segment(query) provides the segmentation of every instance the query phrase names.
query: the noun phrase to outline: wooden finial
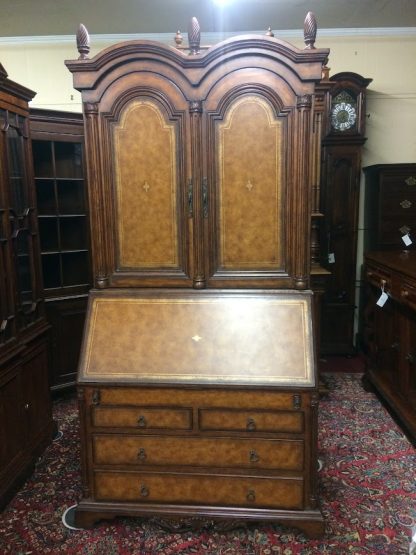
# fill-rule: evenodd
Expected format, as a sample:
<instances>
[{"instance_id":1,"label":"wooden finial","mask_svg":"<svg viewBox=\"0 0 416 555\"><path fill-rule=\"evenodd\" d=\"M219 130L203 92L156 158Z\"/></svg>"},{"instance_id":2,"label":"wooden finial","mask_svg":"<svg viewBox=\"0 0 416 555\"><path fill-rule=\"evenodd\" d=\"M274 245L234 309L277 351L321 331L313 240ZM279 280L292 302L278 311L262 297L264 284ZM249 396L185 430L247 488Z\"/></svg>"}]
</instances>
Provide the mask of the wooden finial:
<instances>
[{"instance_id":1,"label":"wooden finial","mask_svg":"<svg viewBox=\"0 0 416 555\"><path fill-rule=\"evenodd\" d=\"M180 30L179 29L176 33L175 38L175 42L178 47L181 46L181 45L183 41L183 37Z\"/></svg>"},{"instance_id":2,"label":"wooden finial","mask_svg":"<svg viewBox=\"0 0 416 555\"><path fill-rule=\"evenodd\" d=\"M315 49L314 43L315 43L317 31L317 23L315 15L313 12L308 12L305 19L304 24L304 35L305 49Z\"/></svg>"},{"instance_id":3,"label":"wooden finial","mask_svg":"<svg viewBox=\"0 0 416 555\"><path fill-rule=\"evenodd\" d=\"M191 56L192 55L198 54L200 50L200 41L201 37L200 26L198 20L194 17L192 17L188 29L188 40L190 52Z\"/></svg>"},{"instance_id":4,"label":"wooden finial","mask_svg":"<svg viewBox=\"0 0 416 555\"><path fill-rule=\"evenodd\" d=\"M269 26L266 33L266 36L274 37L275 36L270 26Z\"/></svg>"},{"instance_id":5,"label":"wooden finial","mask_svg":"<svg viewBox=\"0 0 416 555\"><path fill-rule=\"evenodd\" d=\"M88 58L88 56L90 49L90 41L89 34L86 28L83 24L80 24L77 33L76 37L77 47L79 54L80 54L79 59L84 59Z\"/></svg>"}]
</instances>

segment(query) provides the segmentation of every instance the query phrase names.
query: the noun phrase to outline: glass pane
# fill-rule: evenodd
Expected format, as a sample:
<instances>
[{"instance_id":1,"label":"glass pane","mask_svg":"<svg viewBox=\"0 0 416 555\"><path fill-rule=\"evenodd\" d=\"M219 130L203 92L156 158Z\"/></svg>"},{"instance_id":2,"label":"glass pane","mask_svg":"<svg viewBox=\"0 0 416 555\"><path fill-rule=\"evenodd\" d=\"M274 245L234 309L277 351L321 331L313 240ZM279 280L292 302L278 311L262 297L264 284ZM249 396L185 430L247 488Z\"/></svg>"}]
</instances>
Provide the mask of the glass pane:
<instances>
[{"instance_id":1,"label":"glass pane","mask_svg":"<svg viewBox=\"0 0 416 555\"><path fill-rule=\"evenodd\" d=\"M61 279L60 260L60 254L42 254L42 260L43 280L45 289L61 287L62 285Z\"/></svg>"},{"instance_id":2,"label":"glass pane","mask_svg":"<svg viewBox=\"0 0 416 555\"><path fill-rule=\"evenodd\" d=\"M75 250L86 249L86 224L85 217L66 217L60 219L60 226L61 248L63 250Z\"/></svg>"},{"instance_id":3,"label":"glass pane","mask_svg":"<svg viewBox=\"0 0 416 555\"><path fill-rule=\"evenodd\" d=\"M38 215L49 215L56 214L57 212L55 197L54 182L53 180L48 180L36 179L35 181L36 189L37 203Z\"/></svg>"},{"instance_id":4,"label":"glass pane","mask_svg":"<svg viewBox=\"0 0 416 555\"><path fill-rule=\"evenodd\" d=\"M56 177L61 178L83 178L82 157L82 146L80 143L54 142L55 154Z\"/></svg>"},{"instance_id":5,"label":"glass pane","mask_svg":"<svg viewBox=\"0 0 416 555\"><path fill-rule=\"evenodd\" d=\"M85 213L84 188L84 182L82 181L59 180L57 183L58 205L61 214L81 214Z\"/></svg>"},{"instance_id":6,"label":"glass pane","mask_svg":"<svg viewBox=\"0 0 416 555\"><path fill-rule=\"evenodd\" d=\"M30 238L28 230L22 228L17 234L15 241L16 266L17 282L20 304L24 306L28 304L30 305L32 301L32 286L31 265L29 243Z\"/></svg>"},{"instance_id":7,"label":"glass pane","mask_svg":"<svg viewBox=\"0 0 416 555\"><path fill-rule=\"evenodd\" d=\"M22 214L27 205L26 190L24 179L24 158L23 156L24 140L14 128L10 127L7 132L8 154L9 175L10 181L9 187L10 189L10 206L16 214Z\"/></svg>"},{"instance_id":8,"label":"glass pane","mask_svg":"<svg viewBox=\"0 0 416 555\"><path fill-rule=\"evenodd\" d=\"M39 227L39 231L41 250L42 252L53 251L59 251L58 221L58 219L53 217L39 217L38 221Z\"/></svg>"},{"instance_id":9,"label":"glass pane","mask_svg":"<svg viewBox=\"0 0 416 555\"><path fill-rule=\"evenodd\" d=\"M88 261L87 252L76 252L74 253L66 253L62 254L63 285L68 286L80 284L87 284L89 280L88 271Z\"/></svg>"},{"instance_id":10,"label":"glass pane","mask_svg":"<svg viewBox=\"0 0 416 555\"><path fill-rule=\"evenodd\" d=\"M38 141L34 140L36 141L32 141L32 146L34 165L34 173L36 177L53 177L54 175L53 163L52 154L52 143L48 141Z\"/></svg>"}]
</instances>

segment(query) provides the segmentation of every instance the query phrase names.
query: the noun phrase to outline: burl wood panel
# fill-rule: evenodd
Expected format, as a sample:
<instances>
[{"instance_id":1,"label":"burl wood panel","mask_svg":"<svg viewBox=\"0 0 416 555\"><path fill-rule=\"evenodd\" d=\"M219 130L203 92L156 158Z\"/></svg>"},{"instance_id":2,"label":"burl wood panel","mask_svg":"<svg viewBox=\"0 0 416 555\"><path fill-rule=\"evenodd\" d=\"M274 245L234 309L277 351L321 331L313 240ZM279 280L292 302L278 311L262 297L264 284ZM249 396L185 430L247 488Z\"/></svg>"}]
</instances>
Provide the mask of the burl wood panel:
<instances>
[{"instance_id":1,"label":"burl wood panel","mask_svg":"<svg viewBox=\"0 0 416 555\"><path fill-rule=\"evenodd\" d=\"M252 95L235 100L227 112L224 122L218 125L219 155L218 159L220 187L220 267L227 269L244 269L249 268L255 270L280 267L282 260L282 235L281 162L282 127L269 104L258 96Z\"/></svg>"},{"instance_id":2,"label":"burl wood panel","mask_svg":"<svg viewBox=\"0 0 416 555\"><path fill-rule=\"evenodd\" d=\"M114 126L114 157L118 210L118 245L119 267L124 268L173 268L178 266L177 219L176 194L177 190L176 161L176 145L175 126L167 122L160 108L155 103L148 100L134 100L127 105L118 124Z\"/></svg>"},{"instance_id":3,"label":"burl wood panel","mask_svg":"<svg viewBox=\"0 0 416 555\"><path fill-rule=\"evenodd\" d=\"M161 502L195 504L203 503L209 505L276 507L290 509L299 509L303 507L303 480L299 478L276 479L264 478L249 478L230 476L214 476L198 475L114 472L95 471L95 498L99 500L115 500L147 502Z\"/></svg>"},{"instance_id":4,"label":"burl wood panel","mask_svg":"<svg viewBox=\"0 0 416 555\"><path fill-rule=\"evenodd\" d=\"M93 455L95 464L139 465L188 466L200 467L204 466L215 467L227 467L249 469L260 469L298 471L303 469L303 458L304 442L300 440L278 440L215 438L175 437L155 437L119 436L95 434L93 440Z\"/></svg>"},{"instance_id":5,"label":"burl wood panel","mask_svg":"<svg viewBox=\"0 0 416 555\"><path fill-rule=\"evenodd\" d=\"M192 298L143 298L131 294L127 297L109 295L93 298L90 303L87 327L87 340L79 371L79 379L115 379L188 382L251 383L264 383L313 385L313 360L310 323L310 305L302 295L287 295L277 298L262 298L230 296L226 298L206 297L197 294Z\"/></svg>"}]
</instances>

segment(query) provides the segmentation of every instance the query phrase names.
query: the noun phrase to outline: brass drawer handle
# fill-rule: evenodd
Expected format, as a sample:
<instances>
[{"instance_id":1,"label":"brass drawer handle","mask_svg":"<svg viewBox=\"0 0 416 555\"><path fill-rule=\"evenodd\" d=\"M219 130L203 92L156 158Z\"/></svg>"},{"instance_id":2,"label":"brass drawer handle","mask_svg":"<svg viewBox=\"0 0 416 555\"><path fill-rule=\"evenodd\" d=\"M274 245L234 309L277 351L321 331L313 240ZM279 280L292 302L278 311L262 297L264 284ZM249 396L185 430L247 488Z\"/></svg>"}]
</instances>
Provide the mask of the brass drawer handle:
<instances>
[{"instance_id":1,"label":"brass drawer handle","mask_svg":"<svg viewBox=\"0 0 416 555\"><path fill-rule=\"evenodd\" d=\"M246 428L248 431L252 431L256 430L256 424L254 419L250 417L247 420Z\"/></svg>"},{"instance_id":2,"label":"brass drawer handle","mask_svg":"<svg viewBox=\"0 0 416 555\"><path fill-rule=\"evenodd\" d=\"M137 423L140 428L145 428L147 425L146 418L142 415L140 415L138 419Z\"/></svg>"},{"instance_id":3,"label":"brass drawer handle","mask_svg":"<svg viewBox=\"0 0 416 555\"><path fill-rule=\"evenodd\" d=\"M254 490L249 490L247 493L246 497L247 501L252 502L254 502L256 498Z\"/></svg>"},{"instance_id":4,"label":"brass drawer handle","mask_svg":"<svg viewBox=\"0 0 416 555\"><path fill-rule=\"evenodd\" d=\"M147 457L147 455L144 448L140 448L138 452L137 457L140 461L145 461Z\"/></svg>"},{"instance_id":5,"label":"brass drawer handle","mask_svg":"<svg viewBox=\"0 0 416 555\"><path fill-rule=\"evenodd\" d=\"M141 497L148 497L149 495L149 490L146 485L142 484L140 488L140 493Z\"/></svg>"},{"instance_id":6,"label":"brass drawer handle","mask_svg":"<svg viewBox=\"0 0 416 555\"><path fill-rule=\"evenodd\" d=\"M404 290L401 291L401 296L404 297L408 297L409 295L409 291L408 291L404 289Z\"/></svg>"},{"instance_id":7,"label":"brass drawer handle","mask_svg":"<svg viewBox=\"0 0 416 555\"><path fill-rule=\"evenodd\" d=\"M411 207L412 206L412 202L407 199L405 199L399 203L402 208L407 209Z\"/></svg>"},{"instance_id":8,"label":"brass drawer handle","mask_svg":"<svg viewBox=\"0 0 416 555\"><path fill-rule=\"evenodd\" d=\"M250 450L249 455L249 461L253 463L258 462L259 462L260 458L255 450Z\"/></svg>"}]
</instances>

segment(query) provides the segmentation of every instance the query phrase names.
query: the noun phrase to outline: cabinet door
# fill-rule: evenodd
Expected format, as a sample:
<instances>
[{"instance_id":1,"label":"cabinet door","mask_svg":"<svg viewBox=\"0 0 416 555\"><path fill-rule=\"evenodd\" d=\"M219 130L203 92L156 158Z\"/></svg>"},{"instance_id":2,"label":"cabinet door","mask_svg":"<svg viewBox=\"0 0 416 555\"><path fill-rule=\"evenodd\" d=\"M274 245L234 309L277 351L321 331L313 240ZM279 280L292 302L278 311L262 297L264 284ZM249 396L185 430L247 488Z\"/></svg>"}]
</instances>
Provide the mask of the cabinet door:
<instances>
[{"instance_id":1,"label":"cabinet door","mask_svg":"<svg viewBox=\"0 0 416 555\"><path fill-rule=\"evenodd\" d=\"M403 307L401 311L402 315L403 336L403 346L401 352L401 368L402 368L399 385L401 393L406 401L413 407L416 407L416 315L413 309L409 309L408 307Z\"/></svg>"},{"instance_id":2,"label":"cabinet door","mask_svg":"<svg viewBox=\"0 0 416 555\"><path fill-rule=\"evenodd\" d=\"M203 195L206 199L205 216L207 220L205 228L208 258L207 265L208 287L295 287L294 273L295 243L303 229L306 206L296 206L293 195L297 185L287 175L294 175L291 167L297 151L288 131L295 119L295 107L283 109L283 101L276 95L267 95L262 92L260 84L247 92L240 82L220 98L215 89L206 104L207 147L202 150L208 153ZM307 237L306 232L302 237L306 243ZM297 219L299 228L293 223ZM295 153L292 159L289 152Z\"/></svg>"},{"instance_id":3,"label":"cabinet door","mask_svg":"<svg viewBox=\"0 0 416 555\"><path fill-rule=\"evenodd\" d=\"M28 445L38 445L39 439L45 436L45 430L51 426L51 404L48 383L48 358L46 342L39 347L28 353L21 365L22 395L22 399L24 410L26 417L25 421Z\"/></svg>"},{"instance_id":4,"label":"cabinet door","mask_svg":"<svg viewBox=\"0 0 416 555\"><path fill-rule=\"evenodd\" d=\"M0 110L0 117L4 134L4 146L6 171L4 175L6 184L5 193L9 219L9 230L11 243L12 275L14 277L16 293L15 297L17 322L18 327L22 330L40 318L39 304L40 298L40 283L39 260L37 259L38 243L34 197L31 187L31 153L28 138L28 125L27 118L22 115L6 110Z\"/></svg>"},{"instance_id":5,"label":"cabinet door","mask_svg":"<svg viewBox=\"0 0 416 555\"><path fill-rule=\"evenodd\" d=\"M111 105L111 115L102 115L102 120L108 140L104 145L103 166L103 176L89 175L91 206L101 205L99 189L103 187L105 200L102 211L92 210L93 241L97 244L94 253L104 253L94 257L95 274L98 285L104 284L116 286L181 286L190 284L190 270L189 256L191 220L189 212L188 186L193 184L186 178L188 103L177 91L171 95L162 78L160 85L164 93L164 101L160 101L160 94L149 93L146 80L150 78L143 75L139 90L129 96L127 101L113 105L113 89L109 89L100 106L105 110L107 103ZM89 143L90 148L96 148L101 152L103 145ZM93 123L87 114L87 130Z\"/></svg>"},{"instance_id":6,"label":"cabinet door","mask_svg":"<svg viewBox=\"0 0 416 555\"><path fill-rule=\"evenodd\" d=\"M326 148L324 172L326 177L324 203L324 212L326 216L325 230L326 236L322 238L323 249L327 263L326 267L331 273L328 279L325 293L323 298L322 317L322 352L336 354L354 353L354 327L357 233L359 190L360 152L359 147L330 146Z\"/></svg>"},{"instance_id":7,"label":"cabinet door","mask_svg":"<svg viewBox=\"0 0 416 555\"><path fill-rule=\"evenodd\" d=\"M12 476L15 469L15 465L21 464L21 460L25 448L24 412L21 393L21 383L19 369L16 365L15 367L8 369L7 374L0 375L0 498L1 496L1 484L3 481L3 476L7 476L9 472Z\"/></svg>"}]
</instances>

